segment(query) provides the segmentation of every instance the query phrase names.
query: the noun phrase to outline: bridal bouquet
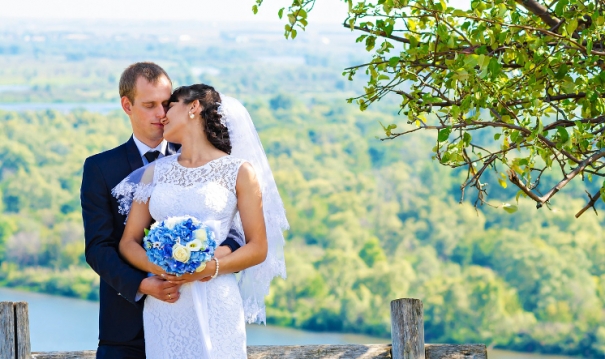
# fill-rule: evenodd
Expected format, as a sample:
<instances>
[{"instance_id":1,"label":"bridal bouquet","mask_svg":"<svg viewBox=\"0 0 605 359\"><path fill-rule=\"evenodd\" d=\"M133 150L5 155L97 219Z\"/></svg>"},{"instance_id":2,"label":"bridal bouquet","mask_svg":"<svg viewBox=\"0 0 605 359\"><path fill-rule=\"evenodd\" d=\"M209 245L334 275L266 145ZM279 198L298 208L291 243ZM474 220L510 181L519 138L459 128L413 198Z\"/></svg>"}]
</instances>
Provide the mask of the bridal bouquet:
<instances>
[{"instance_id":1,"label":"bridal bouquet","mask_svg":"<svg viewBox=\"0 0 605 359\"><path fill-rule=\"evenodd\" d=\"M163 221L154 223L149 230L145 228L145 235L143 242L149 261L159 266L168 273L178 275L189 273L200 272L206 267L206 263L212 259L216 246L215 235L211 228L195 218L188 216L170 217Z\"/></svg>"}]
</instances>

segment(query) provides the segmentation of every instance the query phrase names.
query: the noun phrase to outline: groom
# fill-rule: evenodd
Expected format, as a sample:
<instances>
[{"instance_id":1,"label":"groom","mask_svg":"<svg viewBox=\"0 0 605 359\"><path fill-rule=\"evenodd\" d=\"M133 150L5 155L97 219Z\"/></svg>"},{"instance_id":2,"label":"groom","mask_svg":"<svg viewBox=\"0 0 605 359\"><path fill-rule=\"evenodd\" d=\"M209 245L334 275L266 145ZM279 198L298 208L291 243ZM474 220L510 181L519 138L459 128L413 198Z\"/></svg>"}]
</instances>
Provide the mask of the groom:
<instances>
[{"instance_id":1,"label":"groom","mask_svg":"<svg viewBox=\"0 0 605 359\"><path fill-rule=\"evenodd\" d=\"M99 344L96 359L145 359L145 351L142 314L144 295L150 295L160 300L172 303L179 299L179 286L156 276L150 276L126 263L119 255L118 245L124 230L125 216L118 213L118 204L110 190L133 171L161 157L174 154L178 151L179 145L168 143L163 139L163 128L162 123L172 90L172 83L166 72L154 63L142 62L133 64L124 71L120 79L119 87L122 108L129 117L134 135L125 143L113 149L87 158L84 164L81 192L81 202L86 244L85 253L87 262L100 276ZM231 234L214 253L219 259L240 247Z\"/></svg>"}]
</instances>

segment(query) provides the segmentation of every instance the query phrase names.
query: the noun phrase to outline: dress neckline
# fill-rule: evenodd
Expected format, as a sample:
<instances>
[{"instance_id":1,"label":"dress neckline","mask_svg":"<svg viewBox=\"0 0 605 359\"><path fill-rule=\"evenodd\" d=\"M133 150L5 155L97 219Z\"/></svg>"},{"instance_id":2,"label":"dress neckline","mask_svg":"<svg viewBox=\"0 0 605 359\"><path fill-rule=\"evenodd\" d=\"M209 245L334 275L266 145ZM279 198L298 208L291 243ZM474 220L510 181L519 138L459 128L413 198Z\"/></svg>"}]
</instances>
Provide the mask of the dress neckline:
<instances>
[{"instance_id":1,"label":"dress neckline","mask_svg":"<svg viewBox=\"0 0 605 359\"><path fill-rule=\"evenodd\" d=\"M178 162L179 157L180 159L180 154L178 154L175 158L174 162L178 167L191 170L199 169L205 167L209 165L209 164L222 159L231 156L229 155L221 156L221 157L211 160L204 164L200 166L194 167L188 167L184 166Z\"/></svg>"}]
</instances>

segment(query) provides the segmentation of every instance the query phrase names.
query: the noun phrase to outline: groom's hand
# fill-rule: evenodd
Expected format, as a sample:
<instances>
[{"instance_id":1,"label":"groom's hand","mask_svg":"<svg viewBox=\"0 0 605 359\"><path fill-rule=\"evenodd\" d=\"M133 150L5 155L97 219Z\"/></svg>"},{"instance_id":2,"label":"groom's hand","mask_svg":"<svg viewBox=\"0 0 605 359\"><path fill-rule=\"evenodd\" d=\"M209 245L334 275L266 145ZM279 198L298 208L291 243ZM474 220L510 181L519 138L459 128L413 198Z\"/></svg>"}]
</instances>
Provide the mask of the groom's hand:
<instances>
[{"instance_id":1,"label":"groom's hand","mask_svg":"<svg viewBox=\"0 0 605 359\"><path fill-rule=\"evenodd\" d=\"M149 295L159 300L170 303L174 303L179 299L180 295L179 291L181 284L168 281L163 279L156 276L152 276L144 279L141 283L139 287L139 292L144 294Z\"/></svg>"},{"instance_id":2,"label":"groom's hand","mask_svg":"<svg viewBox=\"0 0 605 359\"><path fill-rule=\"evenodd\" d=\"M232 253L232 251L230 247L226 246L219 246L219 247L215 249L214 256L215 257L218 259L220 259Z\"/></svg>"}]
</instances>

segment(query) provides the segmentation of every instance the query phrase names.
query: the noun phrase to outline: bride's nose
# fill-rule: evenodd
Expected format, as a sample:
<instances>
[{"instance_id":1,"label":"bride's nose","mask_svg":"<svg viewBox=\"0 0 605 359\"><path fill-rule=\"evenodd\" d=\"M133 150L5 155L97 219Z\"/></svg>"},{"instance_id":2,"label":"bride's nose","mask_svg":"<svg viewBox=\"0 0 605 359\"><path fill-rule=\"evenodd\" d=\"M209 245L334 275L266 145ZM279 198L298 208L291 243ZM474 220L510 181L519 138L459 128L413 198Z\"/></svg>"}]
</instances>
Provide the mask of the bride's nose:
<instances>
[{"instance_id":1,"label":"bride's nose","mask_svg":"<svg viewBox=\"0 0 605 359\"><path fill-rule=\"evenodd\" d=\"M165 115L164 117L160 119L160 123L163 125L165 125L167 122L167 118Z\"/></svg>"}]
</instances>

